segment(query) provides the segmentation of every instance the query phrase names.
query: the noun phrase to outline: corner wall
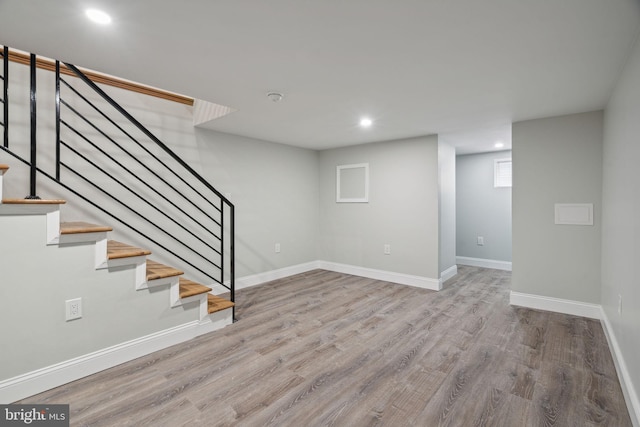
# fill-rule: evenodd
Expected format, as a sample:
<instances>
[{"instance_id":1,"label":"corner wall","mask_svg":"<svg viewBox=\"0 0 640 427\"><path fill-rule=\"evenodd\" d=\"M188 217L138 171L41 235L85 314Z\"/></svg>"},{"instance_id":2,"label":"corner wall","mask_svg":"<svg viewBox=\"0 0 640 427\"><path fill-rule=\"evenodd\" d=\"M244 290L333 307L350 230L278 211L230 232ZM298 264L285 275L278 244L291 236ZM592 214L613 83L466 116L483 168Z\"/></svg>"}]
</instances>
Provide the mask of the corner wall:
<instances>
[{"instance_id":1,"label":"corner wall","mask_svg":"<svg viewBox=\"0 0 640 427\"><path fill-rule=\"evenodd\" d=\"M452 146L439 142L438 147L439 193L439 264L440 278L445 281L452 277L457 273L456 257L456 161L455 150Z\"/></svg>"},{"instance_id":2,"label":"corner wall","mask_svg":"<svg viewBox=\"0 0 640 427\"><path fill-rule=\"evenodd\" d=\"M592 304L600 304L600 270L602 171L602 148L603 114L599 111L565 116L519 122L513 125L512 153L513 163L513 261L512 291L520 293ZM554 225L554 203L594 203L594 226Z\"/></svg>"},{"instance_id":3,"label":"corner wall","mask_svg":"<svg viewBox=\"0 0 640 427\"><path fill-rule=\"evenodd\" d=\"M603 316L618 370L628 406L635 416L636 425L640 424L640 311L640 216L638 210L640 206L640 145L638 141L640 131L640 42L637 42L605 110L603 164L603 201L601 301ZM618 312L619 300L622 306Z\"/></svg>"},{"instance_id":4,"label":"corner wall","mask_svg":"<svg viewBox=\"0 0 640 427\"><path fill-rule=\"evenodd\" d=\"M319 257L324 261L416 276L438 281L440 273L439 268L438 146L437 135L417 138L354 146L323 151L319 153L320 165L320 234ZM336 203L336 166L356 163L369 163L370 175L369 203ZM385 255L383 249L385 244L391 244L391 255Z\"/></svg>"},{"instance_id":5,"label":"corner wall","mask_svg":"<svg viewBox=\"0 0 640 427\"><path fill-rule=\"evenodd\" d=\"M236 277L248 276L318 260L317 249L319 210L318 155L315 151L202 129L195 129L195 136L202 166L203 176L211 182L234 203L236 210ZM280 252L276 253L275 243L280 244Z\"/></svg>"},{"instance_id":6,"label":"corner wall","mask_svg":"<svg viewBox=\"0 0 640 427\"><path fill-rule=\"evenodd\" d=\"M512 197L512 188L506 187L498 188L494 187L494 160L513 157L511 151L494 152L456 156L456 189L457 217L456 244L457 256L467 262L467 258L478 260L500 261L506 265L510 265L512 257L512 217L511 213ZM485 245L477 245L477 236L483 236Z\"/></svg>"}]
</instances>

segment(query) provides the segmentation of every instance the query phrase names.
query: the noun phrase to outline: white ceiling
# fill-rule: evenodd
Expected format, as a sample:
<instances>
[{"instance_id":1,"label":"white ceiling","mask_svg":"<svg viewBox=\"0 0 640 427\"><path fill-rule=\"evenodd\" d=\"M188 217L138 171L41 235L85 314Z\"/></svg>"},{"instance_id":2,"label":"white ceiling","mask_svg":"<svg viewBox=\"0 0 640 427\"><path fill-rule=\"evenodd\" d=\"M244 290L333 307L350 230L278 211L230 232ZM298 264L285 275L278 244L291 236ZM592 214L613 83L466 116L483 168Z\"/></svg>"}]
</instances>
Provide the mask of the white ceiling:
<instances>
[{"instance_id":1,"label":"white ceiling","mask_svg":"<svg viewBox=\"0 0 640 427\"><path fill-rule=\"evenodd\" d=\"M455 147L457 155L471 154L484 152L495 151L511 150L512 146L512 128L511 124L477 128L452 132L440 133L438 138L439 142L443 142ZM502 146L496 147L495 143L502 143Z\"/></svg>"},{"instance_id":2,"label":"white ceiling","mask_svg":"<svg viewBox=\"0 0 640 427\"><path fill-rule=\"evenodd\" d=\"M640 21L639 0L243 0L29 0L1 0L0 5L0 43L88 68L231 107L238 111L210 123L210 129L309 148L319 149L437 133L448 135L451 144L464 146L474 139L472 130L505 129L513 121L603 109L637 34ZM99 27L86 21L84 8L97 7L110 13L114 21L109 27ZM375 121L370 129L359 129L357 121L366 114ZM274 104L265 96L270 90L284 93L283 101Z\"/></svg>"}]
</instances>

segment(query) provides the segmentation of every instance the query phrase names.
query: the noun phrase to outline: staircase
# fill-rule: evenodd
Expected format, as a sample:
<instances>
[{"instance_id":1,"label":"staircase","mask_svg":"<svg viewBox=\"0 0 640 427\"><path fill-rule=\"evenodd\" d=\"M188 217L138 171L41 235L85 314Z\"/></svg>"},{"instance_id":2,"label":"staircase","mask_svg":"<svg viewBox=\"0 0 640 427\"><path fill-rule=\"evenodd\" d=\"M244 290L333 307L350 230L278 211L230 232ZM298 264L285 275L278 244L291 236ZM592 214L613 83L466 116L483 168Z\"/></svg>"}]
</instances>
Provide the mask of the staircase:
<instances>
[{"instance_id":1,"label":"staircase","mask_svg":"<svg viewBox=\"0 0 640 427\"><path fill-rule=\"evenodd\" d=\"M0 403L9 403L226 326L234 321L235 277L235 209L233 203L201 175L174 149L180 142L167 145L75 65L17 52L5 46L0 47L0 163L10 163L15 176L12 197L28 183L29 194L24 200L3 196L3 181L10 165L0 164L0 284L0 300L5 301L1 324L13 326L3 332L3 349L0 353ZM115 226L98 225L83 221L61 222L61 209L66 200L39 200L37 185L41 179L48 184L45 192L70 201L66 208L67 216ZM69 313L79 297L81 310ZM173 128L168 128L163 137L176 135ZM135 112L144 103L128 104ZM46 77L39 68L53 73ZM213 295L213 289L226 297Z\"/></svg>"},{"instance_id":2,"label":"staircase","mask_svg":"<svg viewBox=\"0 0 640 427\"><path fill-rule=\"evenodd\" d=\"M114 230L110 227L82 222L67 222L57 223L48 221L47 235L50 240L46 244L94 243L96 254L96 269L104 269L116 267L128 267L136 269L136 290L142 290L158 286L169 286L170 292L170 307L178 307L198 300L200 308L199 320L203 320L208 315L220 311L229 310L233 307L234 303L218 296L210 294L211 288L183 277L184 272L150 259L151 251L113 240L107 240L107 234ZM0 215L21 213L32 214L42 210L37 207L48 206L54 208L46 210L53 218L58 219L60 206L67 203L63 200L29 199L1 199L4 175L9 169L8 165L0 164L0 198L2 207Z\"/></svg>"}]
</instances>

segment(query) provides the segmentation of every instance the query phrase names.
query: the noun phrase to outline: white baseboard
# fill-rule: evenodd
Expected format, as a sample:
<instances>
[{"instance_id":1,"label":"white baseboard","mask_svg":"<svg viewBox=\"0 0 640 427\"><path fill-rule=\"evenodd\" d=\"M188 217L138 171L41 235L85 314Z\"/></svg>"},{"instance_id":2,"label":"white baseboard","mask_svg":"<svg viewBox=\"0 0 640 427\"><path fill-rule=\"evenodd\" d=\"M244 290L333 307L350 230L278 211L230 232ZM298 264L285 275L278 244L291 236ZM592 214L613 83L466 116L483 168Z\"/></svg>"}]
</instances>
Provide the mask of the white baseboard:
<instances>
[{"instance_id":1,"label":"white baseboard","mask_svg":"<svg viewBox=\"0 0 640 427\"><path fill-rule=\"evenodd\" d=\"M441 277L440 279L441 285L448 280L452 278L456 275L457 275L457 265L454 265L442 272L441 273Z\"/></svg>"},{"instance_id":2,"label":"white baseboard","mask_svg":"<svg viewBox=\"0 0 640 427\"><path fill-rule=\"evenodd\" d=\"M640 427L640 400L635 388L617 339L611 324L605 310L601 306L601 321L605 335L607 339L622 390L633 426Z\"/></svg>"},{"instance_id":3,"label":"white baseboard","mask_svg":"<svg viewBox=\"0 0 640 427\"><path fill-rule=\"evenodd\" d=\"M401 284L416 287L433 290L440 290L442 287L440 280L431 278L373 269L363 267L348 265L325 261L319 261L319 268L331 271L343 273Z\"/></svg>"},{"instance_id":4,"label":"white baseboard","mask_svg":"<svg viewBox=\"0 0 640 427\"><path fill-rule=\"evenodd\" d=\"M597 304L586 303L577 301L561 299L557 298L523 293L512 291L510 293L510 304L523 307L548 311L596 319L600 319L601 313L601 306Z\"/></svg>"},{"instance_id":5,"label":"white baseboard","mask_svg":"<svg viewBox=\"0 0 640 427\"><path fill-rule=\"evenodd\" d=\"M274 270L253 275L243 277L236 279L236 289L241 289L272 281L313 270L319 268L317 260L311 262L305 263Z\"/></svg>"},{"instance_id":6,"label":"white baseboard","mask_svg":"<svg viewBox=\"0 0 640 427\"><path fill-rule=\"evenodd\" d=\"M297 274L299 274L320 268L318 261L312 261L310 262L296 265L274 270L247 276L236 278L235 285L236 290L242 289L262 284L267 282L284 278ZM213 284L207 285L212 288L214 294L219 294L228 292L228 289L218 284ZM225 285L229 286L228 280Z\"/></svg>"},{"instance_id":7,"label":"white baseboard","mask_svg":"<svg viewBox=\"0 0 640 427\"><path fill-rule=\"evenodd\" d=\"M195 321L161 331L91 353L8 379L0 382L0 404L7 404L45 391L151 353L185 341L220 328L232 323L231 310L225 310L214 314L202 321Z\"/></svg>"},{"instance_id":8,"label":"white baseboard","mask_svg":"<svg viewBox=\"0 0 640 427\"><path fill-rule=\"evenodd\" d=\"M486 268L503 270L508 271L512 271L512 263L507 261L494 260L468 257L456 256L456 264L478 267Z\"/></svg>"},{"instance_id":9,"label":"white baseboard","mask_svg":"<svg viewBox=\"0 0 640 427\"><path fill-rule=\"evenodd\" d=\"M433 290L438 290L442 289L442 280L374 269L364 267L349 265L326 261L318 260L248 276L236 279L236 290L258 285L275 280L310 271L316 269L320 269L397 283L410 286ZM218 284L210 284L214 294L218 294L227 292L229 290ZM445 271L453 277L457 272L457 265Z\"/></svg>"}]
</instances>

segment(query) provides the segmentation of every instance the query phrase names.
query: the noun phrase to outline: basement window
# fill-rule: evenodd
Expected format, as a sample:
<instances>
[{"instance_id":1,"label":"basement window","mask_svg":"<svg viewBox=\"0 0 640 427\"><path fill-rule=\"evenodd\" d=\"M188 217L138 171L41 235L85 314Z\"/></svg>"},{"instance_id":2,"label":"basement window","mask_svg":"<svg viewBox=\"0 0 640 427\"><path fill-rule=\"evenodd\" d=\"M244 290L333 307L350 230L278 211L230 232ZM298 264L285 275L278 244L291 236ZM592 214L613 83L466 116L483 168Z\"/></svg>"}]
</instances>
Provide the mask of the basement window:
<instances>
[{"instance_id":1,"label":"basement window","mask_svg":"<svg viewBox=\"0 0 640 427\"><path fill-rule=\"evenodd\" d=\"M494 187L512 187L512 159L495 159L494 162Z\"/></svg>"}]
</instances>

